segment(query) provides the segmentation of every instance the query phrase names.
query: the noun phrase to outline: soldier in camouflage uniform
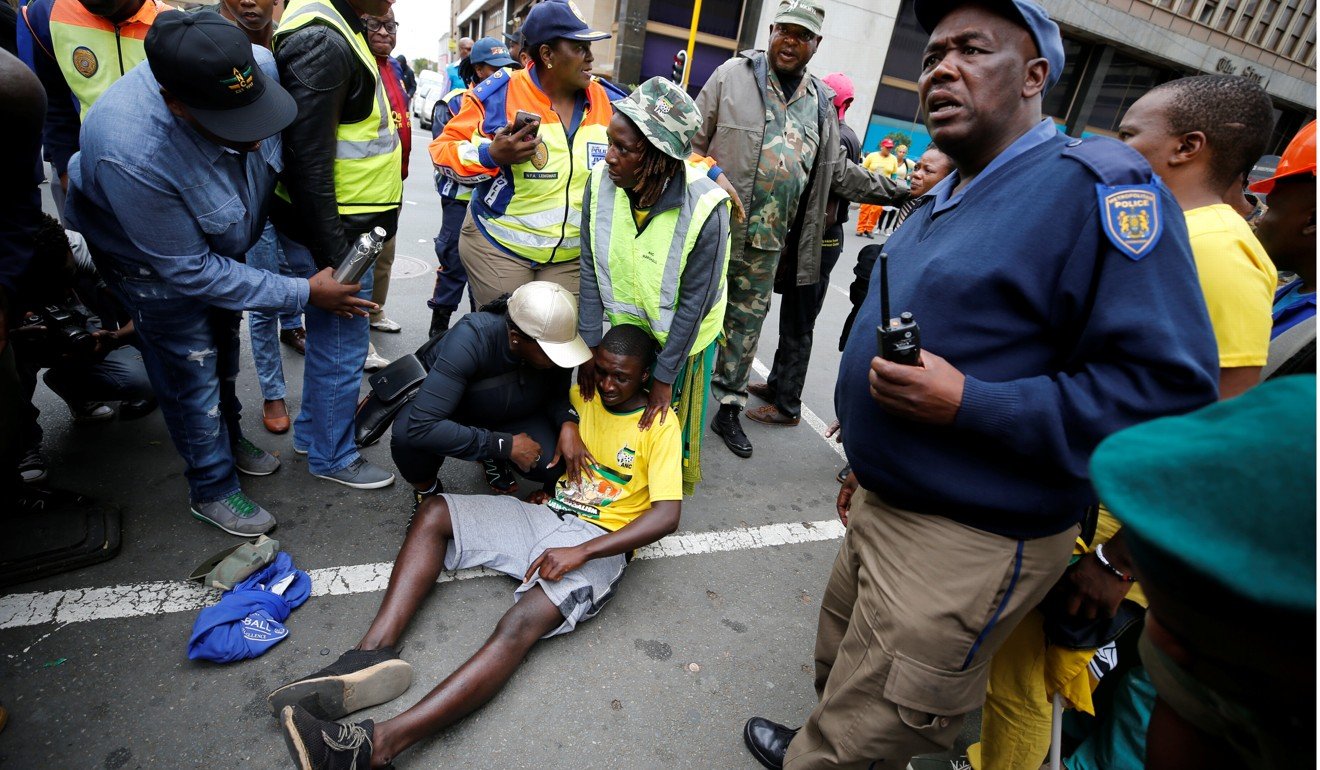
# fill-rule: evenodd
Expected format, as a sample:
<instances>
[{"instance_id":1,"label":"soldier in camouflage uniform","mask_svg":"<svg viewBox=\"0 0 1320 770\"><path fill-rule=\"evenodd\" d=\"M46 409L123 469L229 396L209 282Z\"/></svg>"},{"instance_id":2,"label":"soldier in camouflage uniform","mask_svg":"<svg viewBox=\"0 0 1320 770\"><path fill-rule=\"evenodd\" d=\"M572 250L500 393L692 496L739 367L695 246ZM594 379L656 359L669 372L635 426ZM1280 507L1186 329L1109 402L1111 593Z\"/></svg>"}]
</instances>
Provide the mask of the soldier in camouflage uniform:
<instances>
[{"instance_id":1,"label":"soldier in camouflage uniform","mask_svg":"<svg viewBox=\"0 0 1320 770\"><path fill-rule=\"evenodd\" d=\"M771 25L768 51L746 51L718 68L696 99L704 124L693 141L695 151L714 157L748 206L748 220L732 230L728 274L728 301L724 323L725 346L720 349L711 386L721 405L711 427L737 456L749 457L753 450L738 417L746 404L749 375L777 274L790 285L809 286L820 281L820 254L826 207L831 193L847 199L892 205L906 196L893 181L868 172L843 157L832 90L805 70L820 43L824 12L817 0L783 0Z\"/></svg>"}]
</instances>

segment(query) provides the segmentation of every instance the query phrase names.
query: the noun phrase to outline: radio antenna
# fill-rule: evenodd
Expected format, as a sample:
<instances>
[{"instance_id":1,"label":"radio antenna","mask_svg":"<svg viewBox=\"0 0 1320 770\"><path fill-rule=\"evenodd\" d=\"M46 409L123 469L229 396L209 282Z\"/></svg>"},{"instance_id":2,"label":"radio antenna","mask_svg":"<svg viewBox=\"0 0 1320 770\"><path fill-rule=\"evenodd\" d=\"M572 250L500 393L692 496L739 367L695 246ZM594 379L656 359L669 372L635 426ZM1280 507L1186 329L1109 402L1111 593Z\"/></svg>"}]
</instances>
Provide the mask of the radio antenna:
<instances>
[{"instance_id":1,"label":"radio antenna","mask_svg":"<svg viewBox=\"0 0 1320 770\"><path fill-rule=\"evenodd\" d=\"M880 263L880 280L881 308L882 316L881 325L887 327L890 323L890 310L887 271L887 262L888 256L886 252L882 252L879 257Z\"/></svg>"}]
</instances>

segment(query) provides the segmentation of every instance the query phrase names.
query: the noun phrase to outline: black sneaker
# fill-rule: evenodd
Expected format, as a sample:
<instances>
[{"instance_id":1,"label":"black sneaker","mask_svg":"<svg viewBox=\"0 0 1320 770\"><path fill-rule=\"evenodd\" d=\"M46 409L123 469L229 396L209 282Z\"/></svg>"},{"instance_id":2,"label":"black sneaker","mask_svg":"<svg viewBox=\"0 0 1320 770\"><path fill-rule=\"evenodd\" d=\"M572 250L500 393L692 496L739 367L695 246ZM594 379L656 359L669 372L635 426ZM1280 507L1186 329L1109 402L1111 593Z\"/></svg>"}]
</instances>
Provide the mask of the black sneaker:
<instances>
[{"instance_id":1,"label":"black sneaker","mask_svg":"<svg viewBox=\"0 0 1320 770\"><path fill-rule=\"evenodd\" d=\"M33 448L26 451L20 460L17 469L24 483L34 483L44 480L48 474L46 461L39 448Z\"/></svg>"},{"instance_id":2,"label":"black sneaker","mask_svg":"<svg viewBox=\"0 0 1320 770\"><path fill-rule=\"evenodd\" d=\"M443 494L444 490L442 482L437 478L430 491L423 492L413 487L412 492L413 500L412 511L405 527L405 531L409 530L420 505L425 499Z\"/></svg>"},{"instance_id":3,"label":"black sneaker","mask_svg":"<svg viewBox=\"0 0 1320 770\"><path fill-rule=\"evenodd\" d=\"M296 705L283 707L279 715L285 743L299 770L367 770L371 767L372 743L374 723L371 719L358 723L344 724L318 719L306 710Z\"/></svg>"},{"instance_id":4,"label":"black sneaker","mask_svg":"<svg viewBox=\"0 0 1320 770\"><path fill-rule=\"evenodd\" d=\"M482 462L486 481L488 485L497 495L508 495L517 494L519 487L512 466L507 460L486 460Z\"/></svg>"},{"instance_id":5,"label":"black sneaker","mask_svg":"<svg viewBox=\"0 0 1320 770\"><path fill-rule=\"evenodd\" d=\"M736 455L743 458L749 458L752 454L753 448L742 427L739 418L740 408L734 404L722 404L719 409L710 426L712 431L721 437L728 448Z\"/></svg>"},{"instance_id":6,"label":"black sneaker","mask_svg":"<svg viewBox=\"0 0 1320 770\"><path fill-rule=\"evenodd\" d=\"M288 706L298 704L318 718L334 720L361 709L393 700L407 690L412 680L412 668L392 647L376 650L348 650L330 665L311 675L276 689L267 696L271 714L278 715Z\"/></svg>"}]
</instances>

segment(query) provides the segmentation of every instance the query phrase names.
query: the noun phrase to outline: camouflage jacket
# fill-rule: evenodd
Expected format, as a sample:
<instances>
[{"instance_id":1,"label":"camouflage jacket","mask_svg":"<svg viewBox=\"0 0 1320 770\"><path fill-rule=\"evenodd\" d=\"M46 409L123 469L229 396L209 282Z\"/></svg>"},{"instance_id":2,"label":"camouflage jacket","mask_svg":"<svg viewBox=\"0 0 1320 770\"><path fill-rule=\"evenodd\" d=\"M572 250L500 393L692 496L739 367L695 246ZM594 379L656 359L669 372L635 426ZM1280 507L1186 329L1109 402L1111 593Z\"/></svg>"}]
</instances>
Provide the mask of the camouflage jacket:
<instances>
[{"instance_id":1,"label":"camouflage jacket","mask_svg":"<svg viewBox=\"0 0 1320 770\"><path fill-rule=\"evenodd\" d=\"M694 151L715 158L746 205L751 205L768 122L766 114L769 63L765 51L747 50L717 68L696 99L704 123L693 140ZM896 205L907 198L906 187L867 170L843 157L837 113L831 102L834 93L827 85L808 72L816 91L819 134L819 142L808 184L797 207L798 230L786 241L793 253L785 253L781 260L794 260L797 286L816 284L820 277L820 255L826 208L831 195L865 203ZM748 222L732 223L730 261L739 258L746 242Z\"/></svg>"}]
</instances>

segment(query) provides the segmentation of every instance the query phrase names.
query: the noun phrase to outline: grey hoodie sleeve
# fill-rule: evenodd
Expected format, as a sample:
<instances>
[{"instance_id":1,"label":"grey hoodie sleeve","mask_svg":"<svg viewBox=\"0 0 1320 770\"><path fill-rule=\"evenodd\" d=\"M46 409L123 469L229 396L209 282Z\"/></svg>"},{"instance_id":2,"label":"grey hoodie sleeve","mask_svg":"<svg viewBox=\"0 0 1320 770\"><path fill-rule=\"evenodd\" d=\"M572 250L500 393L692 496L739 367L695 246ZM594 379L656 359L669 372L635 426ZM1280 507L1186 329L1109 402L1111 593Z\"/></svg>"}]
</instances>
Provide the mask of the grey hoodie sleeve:
<instances>
[{"instance_id":1,"label":"grey hoodie sleeve","mask_svg":"<svg viewBox=\"0 0 1320 770\"><path fill-rule=\"evenodd\" d=\"M678 304L665 347L660 352L654 372L655 379L672 386L678 372L689 357L694 353L692 349L703 320L719 300L722 292L729 238L729 214L731 203L727 200L706 219L680 276Z\"/></svg>"},{"instance_id":2,"label":"grey hoodie sleeve","mask_svg":"<svg viewBox=\"0 0 1320 770\"><path fill-rule=\"evenodd\" d=\"M588 346L594 348L599 345L602 335L604 311L594 266L594 255L591 239L591 215L593 184L594 179L588 183L584 195L580 232L580 242L581 246L580 265L579 310L578 331Z\"/></svg>"}]
</instances>

